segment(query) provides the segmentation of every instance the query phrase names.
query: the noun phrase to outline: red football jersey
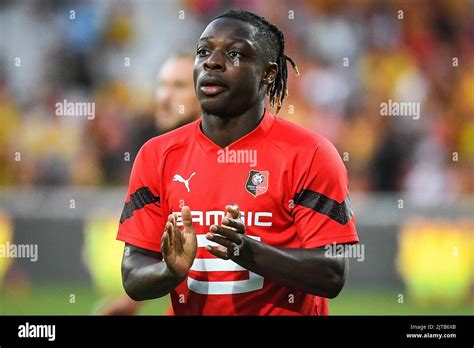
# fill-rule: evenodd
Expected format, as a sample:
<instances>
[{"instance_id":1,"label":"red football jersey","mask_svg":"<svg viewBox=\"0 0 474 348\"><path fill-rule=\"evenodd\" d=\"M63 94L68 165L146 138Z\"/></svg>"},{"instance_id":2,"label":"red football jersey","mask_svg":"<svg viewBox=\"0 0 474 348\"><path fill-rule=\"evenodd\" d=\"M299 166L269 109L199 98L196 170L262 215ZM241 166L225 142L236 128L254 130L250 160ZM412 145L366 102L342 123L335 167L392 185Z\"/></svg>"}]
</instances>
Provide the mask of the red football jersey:
<instances>
[{"instance_id":1,"label":"red football jersey","mask_svg":"<svg viewBox=\"0 0 474 348\"><path fill-rule=\"evenodd\" d=\"M350 207L347 172L337 151L329 141L287 121L278 118L266 111L258 127L223 150L203 134L199 120L148 141L140 150L133 165L126 202L121 218L117 239L142 248L160 252L161 239L167 217L171 212L180 213L183 204L190 207L197 236L198 249L195 261L187 277L171 294L174 313L179 315L328 315L328 300L289 288L245 269L233 261L217 258L204 249L207 244L215 245L204 237L212 224L221 224L226 204L238 203L249 237L278 248L315 248L334 243L358 243L354 217Z\"/></svg>"}]
</instances>

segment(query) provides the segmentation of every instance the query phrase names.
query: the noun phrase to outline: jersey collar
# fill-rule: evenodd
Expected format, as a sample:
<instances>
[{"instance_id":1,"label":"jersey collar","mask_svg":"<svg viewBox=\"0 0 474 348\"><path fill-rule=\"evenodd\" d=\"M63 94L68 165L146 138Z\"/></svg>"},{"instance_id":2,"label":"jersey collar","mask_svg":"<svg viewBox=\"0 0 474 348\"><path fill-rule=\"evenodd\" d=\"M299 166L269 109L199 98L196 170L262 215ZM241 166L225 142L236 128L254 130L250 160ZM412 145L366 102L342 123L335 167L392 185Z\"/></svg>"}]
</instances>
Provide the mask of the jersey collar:
<instances>
[{"instance_id":1,"label":"jersey collar","mask_svg":"<svg viewBox=\"0 0 474 348\"><path fill-rule=\"evenodd\" d=\"M253 130L235 141L226 147L230 149L255 148L268 134L273 125L275 120L275 116L270 113L266 107L265 109L264 116L257 127ZM196 123L196 127L197 139L201 147L208 153L214 153L218 151L224 149L217 145L203 133L201 129L202 120Z\"/></svg>"}]
</instances>

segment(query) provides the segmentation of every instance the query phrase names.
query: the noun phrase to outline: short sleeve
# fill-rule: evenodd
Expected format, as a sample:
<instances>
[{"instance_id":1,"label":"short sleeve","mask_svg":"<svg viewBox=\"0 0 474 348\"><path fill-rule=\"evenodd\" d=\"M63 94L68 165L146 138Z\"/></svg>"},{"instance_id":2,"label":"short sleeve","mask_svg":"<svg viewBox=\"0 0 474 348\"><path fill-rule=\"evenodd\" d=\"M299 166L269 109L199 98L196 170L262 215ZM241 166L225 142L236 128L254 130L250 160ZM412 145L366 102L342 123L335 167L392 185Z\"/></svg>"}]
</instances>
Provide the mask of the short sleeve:
<instances>
[{"instance_id":1,"label":"short sleeve","mask_svg":"<svg viewBox=\"0 0 474 348\"><path fill-rule=\"evenodd\" d=\"M295 193L293 215L298 235L304 248L315 248L334 243L341 244L358 242L358 237L355 225L355 218L351 208L348 186L348 176L347 171L335 147L325 138L321 138L309 164L300 176L301 180Z\"/></svg>"},{"instance_id":2,"label":"short sleeve","mask_svg":"<svg viewBox=\"0 0 474 348\"><path fill-rule=\"evenodd\" d=\"M161 250L161 239L164 229L164 224L160 200L160 196L159 183L160 181L158 168L157 157L153 148L153 144L150 140L141 148L136 157L133 165L130 177L129 186L123 210L121 215L117 239L142 248L160 252Z\"/></svg>"}]
</instances>

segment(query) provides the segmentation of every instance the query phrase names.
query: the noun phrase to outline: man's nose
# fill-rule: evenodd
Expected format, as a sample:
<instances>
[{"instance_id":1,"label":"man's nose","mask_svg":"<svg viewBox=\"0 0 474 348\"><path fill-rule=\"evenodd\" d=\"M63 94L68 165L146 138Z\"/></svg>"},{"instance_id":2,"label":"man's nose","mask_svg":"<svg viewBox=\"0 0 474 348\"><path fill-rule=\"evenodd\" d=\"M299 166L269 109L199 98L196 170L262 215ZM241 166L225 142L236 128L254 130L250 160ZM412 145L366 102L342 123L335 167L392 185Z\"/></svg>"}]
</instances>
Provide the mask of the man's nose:
<instances>
[{"instance_id":1,"label":"man's nose","mask_svg":"<svg viewBox=\"0 0 474 348\"><path fill-rule=\"evenodd\" d=\"M224 58L221 52L217 50L214 50L208 57L205 62L204 65L204 69L207 70L217 70L224 71L225 69L225 65Z\"/></svg>"}]
</instances>

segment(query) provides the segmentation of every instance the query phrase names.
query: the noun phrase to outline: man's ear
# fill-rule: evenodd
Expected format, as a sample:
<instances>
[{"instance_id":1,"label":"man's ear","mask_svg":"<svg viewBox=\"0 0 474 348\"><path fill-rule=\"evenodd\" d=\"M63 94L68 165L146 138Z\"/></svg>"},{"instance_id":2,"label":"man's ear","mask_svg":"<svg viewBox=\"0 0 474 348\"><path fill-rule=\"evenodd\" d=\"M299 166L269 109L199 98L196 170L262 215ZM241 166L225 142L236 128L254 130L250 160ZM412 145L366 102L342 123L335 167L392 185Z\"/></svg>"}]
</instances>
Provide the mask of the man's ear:
<instances>
[{"instance_id":1,"label":"man's ear","mask_svg":"<svg viewBox=\"0 0 474 348\"><path fill-rule=\"evenodd\" d=\"M272 83L275 79L278 72L278 65L275 63L271 62L267 65L262 81L263 83L268 85Z\"/></svg>"}]
</instances>

